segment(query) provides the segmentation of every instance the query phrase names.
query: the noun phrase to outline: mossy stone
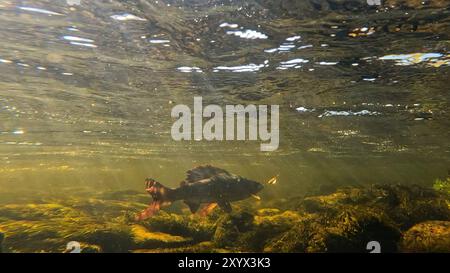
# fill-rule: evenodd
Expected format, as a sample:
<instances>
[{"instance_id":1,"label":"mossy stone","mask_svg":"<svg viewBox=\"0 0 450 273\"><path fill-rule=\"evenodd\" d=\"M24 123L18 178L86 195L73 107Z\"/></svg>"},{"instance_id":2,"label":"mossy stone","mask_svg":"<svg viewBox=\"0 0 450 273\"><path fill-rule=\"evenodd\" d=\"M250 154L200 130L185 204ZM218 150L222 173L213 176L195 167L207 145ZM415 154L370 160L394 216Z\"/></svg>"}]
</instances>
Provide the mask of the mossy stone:
<instances>
[{"instance_id":1,"label":"mossy stone","mask_svg":"<svg viewBox=\"0 0 450 273\"><path fill-rule=\"evenodd\" d=\"M450 253L450 221L427 221L415 225L405 232L402 238L401 247L401 252L427 252Z\"/></svg>"},{"instance_id":2,"label":"mossy stone","mask_svg":"<svg viewBox=\"0 0 450 273\"><path fill-rule=\"evenodd\" d=\"M133 225L131 229L134 242L137 248L159 248L163 247L167 248L172 247L177 247L191 243L192 239L160 232L152 232L148 230L148 229L141 225Z\"/></svg>"},{"instance_id":3,"label":"mossy stone","mask_svg":"<svg viewBox=\"0 0 450 273\"><path fill-rule=\"evenodd\" d=\"M254 216L248 212L242 211L238 211L232 213L228 215L224 215L221 219L218 220L217 226L213 237L213 241L215 242L218 247L237 247L241 245L240 236L243 233L250 231L254 226L253 219L254 221Z\"/></svg>"}]
</instances>

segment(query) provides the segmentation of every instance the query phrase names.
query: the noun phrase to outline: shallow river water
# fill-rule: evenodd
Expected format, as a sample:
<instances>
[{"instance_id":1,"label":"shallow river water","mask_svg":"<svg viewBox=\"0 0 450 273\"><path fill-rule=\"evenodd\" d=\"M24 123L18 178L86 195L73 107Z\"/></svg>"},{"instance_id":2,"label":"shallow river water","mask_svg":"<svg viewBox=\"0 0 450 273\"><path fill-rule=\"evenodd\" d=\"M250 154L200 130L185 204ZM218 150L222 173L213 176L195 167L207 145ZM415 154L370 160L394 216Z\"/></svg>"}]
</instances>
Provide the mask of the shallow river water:
<instances>
[{"instance_id":1,"label":"shallow river water","mask_svg":"<svg viewBox=\"0 0 450 273\"><path fill-rule=\"evenodd\" d=\"M290 196L323 186L350 185L372 183L397 183L430 185L434 180L448 176L450 157L449 69L450 59L450 14L448 1L383 1L381 6L368 5L366 1L324 0L178 1L86 1L82 0L34 1L2 1L0 7L0 192L49 191L58 194L58 187L86 187L92 189L143 189L143 178L151 176L170 186L175 186L183 179L185 171L199 164L211 164L258 181L265 181L278 174L278 183L270 190L275 196ZM174 120L169 113L176 104L192 105L194 96L202 96L204 104L280 104L280 148L273 152L260 152L260 141L174 141L169 133Z\"/></svg>"}]
</instances>

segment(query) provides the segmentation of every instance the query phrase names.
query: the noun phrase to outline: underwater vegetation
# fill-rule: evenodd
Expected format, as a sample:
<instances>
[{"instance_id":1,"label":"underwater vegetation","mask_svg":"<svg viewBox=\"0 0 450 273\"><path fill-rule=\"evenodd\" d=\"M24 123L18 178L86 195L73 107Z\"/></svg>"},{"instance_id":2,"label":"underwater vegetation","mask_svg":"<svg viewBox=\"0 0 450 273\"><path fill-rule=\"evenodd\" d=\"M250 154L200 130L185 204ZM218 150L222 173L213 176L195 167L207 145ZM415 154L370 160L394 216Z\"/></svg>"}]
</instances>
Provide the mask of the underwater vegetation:
<instances>
[{"instance_id":1,"label":"underwater vegetation","mask_svg":"<svg viewBox=\"0 0 450 273\"><path fill-rule=\"evenodd\" d=\"M445 193L450 194L450 178L445 179L447 180L443 180L437 179L434 184L433 187L435 190L440 191L447 192Z\"/></svg>"},{"instance_id":2,"label":"underwater vegetation","mask_svg":"<svg viewBox=\"0 0 450 273\"><path fill-rule=\"evenodd\" d=\"M0 253L2 253L2 247L4 238L4 234L0 232Z\"/></svg>"},{"instance_id":3,"label":"underwater vegetation","mask_svg":"<svg viewBox=\"0 0 450 273\"><path fill-rule=\"evenodd\" d=\"M450 64L450 0L384 0L379 7L364 0L335 0L133 1L82 1L82 5L68 6L65 1L1 1L0 8L0 127L0 252L67 252L67 243L79 241L83 252L366 252L367 241L380 241L383 252L450 252L449 232L450 180L437 180L432 188L398 185L379 185L337 188L286 200L268 196L261 201L233 203L233 214L217 209L206 216L190 213L188 208L174 204L143 221L134 221L136 214L148 206L149 196L135 191L110 191L101 193L99 189L125 187L135 188L144 175L157 173L161 181L174 181L180 171L203 161L219 164L259 181L278 173L287 180L273 196L292 196L323 181L335 185L383 181L391 183L421 183L442 175L449 167L449 108L448 75ZM277 153L262 154L247 142L176 142L170 137L171 111L175 105L191 105L193 96L202 96L206 104L243 104L280 105L283 143ZM23 196L20 191L47 190L49 195ZM59 190L74 185L91 187L87 192Z\"/></svg>"},{"instance_id":4,"label":"underwater vegetation","mask_svg":"<svg viewBox=\"0 0 450 273\"><path fill-rule=\"evenodd\" d=\"M206 216L190 213L186 207L177 211L162 211L145 221L135 222L134 215L146 206L144 195L133 191L110 192L89 196L72 197L67 200L43 197L33 203L4 204L0 208L0 244L5 252L65 252L68 241L76 241L81 244L82 252L366 252L366 243L374 240L380 242L383 252L450 252L450 209L448 192L417 186L389 185L373 185L364 187L346 187L338 189L331 193L277 201L267 208L263 202L251 206L239 203L233 204L233 213L227 214L218 208Z\"/></svg>"}]
</instances>

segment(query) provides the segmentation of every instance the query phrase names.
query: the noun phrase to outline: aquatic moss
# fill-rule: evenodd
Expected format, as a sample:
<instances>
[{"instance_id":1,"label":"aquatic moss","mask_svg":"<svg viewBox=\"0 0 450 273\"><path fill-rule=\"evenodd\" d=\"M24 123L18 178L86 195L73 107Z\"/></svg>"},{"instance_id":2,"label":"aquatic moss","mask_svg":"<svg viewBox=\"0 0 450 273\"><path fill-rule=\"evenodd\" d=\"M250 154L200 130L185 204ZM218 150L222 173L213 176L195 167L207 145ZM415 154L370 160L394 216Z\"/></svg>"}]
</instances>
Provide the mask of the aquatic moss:
<instances>
[{"instance_id":1,"label":"aquatic moss","mask_svg":"<svg viewBox=\"0 0 450 273\"><path fill-rule=\"evenodd\" d=\"M227 214L220 210L216 210L208 216L193 215L186 211L181 214L176 214L163 211L148 219L138 223L134 221L133 215L145 207L145 204L118 200L129 193L109 194L115 198L99 199L87 195L67 198L63 200L51 199L32 199L36 203L6 204L0 208L0 234L4 234L3 251L10 252L64 252L69 241L79 241L84 252L263 252L364 252L367 241L376 240L381 243L383 252L396 252L401 240L401 251L420 251L424 249L443 249L438 247L425 246L413 240L415 234L422 234L424 241L435 240L427 230L441 230L441 228L428 228L420 226L424 222L435 220L449 221L448 195L443 192L416 186L384 185L375 185L370 187L353 187L341 188L330 194L293 199L292 203L284 202L281 208L272 203L273 207L261 209L237 206L232 213Z\"/></svg>"},{"instance_id":2,"label":"aquatic moss","mask_svg":"<svg viewBox=\"0 0 450 273\"><path fill-rule=\"evenodd\" d=\"M101 247L101 246L91 244L83 243L85 242L80 242L81 253L100 253L104 252Z\"/></svg>"},{"instance_id":3,"label":"aquatic moss","mask_svg":"<svg viewBox=\"0 0 450 273\"><path fill-rule=\"evenodd\" d=\"M377 209L384 212L400 228L404 230L414 225L414 224L428 220L445 220L450 219L450 211L447 204L448 197L431 189L421 187L414 185L410 186L398 185L373 185L372 187L362 188L346 188L340 189L335 193L329 195L308 197L303 200L295 207L300 210L311 213L336 213L350 206L368 207Z\"/></svg>"},{"instance_id":4,"label":"aquatic moss","mask_svg":"<svg viewBox=\"0 0 450 273\"><path fill-rule=\"evenodd\" d=\"M275 252L365 252L366 243L372 240L378 240L383 246L385 252L395 252L397 249L396 245L400 237L400 231L378 212L365 208L347 208L338 213L324 214L317 214L306 217L293 226L293 228L274 239L265 246L264 251Z\"/></svg>"},{"instance_id":5,"label":"aquatic moss","mask_svg":"<svg viewBox=\"0 0 450 273\"><path fill-rule=\"evenodd\" d=\"M63 205L70 207L79 212L88 215L98 218L104 218L105 221L109 221L109 219L117 217L123 216L128 213L136 213L142 210L148 206L145 204L128 201L106 200L91 198L82 199L78 198L72 198L71 200L67 200L62 202Z\"/></svg>"},{"instance_id":6,"label":"aquatic moss","mask_svg":"<svg viewBox=\"0 0 450 273\"><path fill-rule=\"evenodd\" d=\"M321 224L313 218L307 218L302 220L286 232L270 240L264 247L264 252L326 252L327 248L325 239L326 237L326 232L323 225Z\"/></svg>"},{"instance_id":7,"label":"aquatic moss","mask_svg":"<svg viewBox=\"0 0 450 273\"><path fill-rule=\"evenodd\" d=\"M190 216L182 216L170 215L163 212L160 217L150 220L151 226L182 233L186 235L183 240L177 240L182 237L152 230L145 233L147 237L135 236L144 233L138 233L133 223L132 216L146 206L142 204L115 200L100 200L93 198L82 198L78 196L60 200L52 200L53 203L43 203L47 200L36 200L42 203L32 204L8 204L0 208L0 226L8 236L7 249L12 252L64 252L68 242L77 241L81 243L85 252L127 252L137 248L175 247L192 242L191 233L196 239L209 240L214 228L213 224L196 217L193 221Z\"/></svg>"},{"instance_id":8,"label":"aquatic moss","mask_svg":"<svg viewBox=\"0 0 450 273\"><path fill-rule=\"evenodd\" d=\"M297 212L289 210L285 211L281 211L276 214L269 215L265 214L260 210L258 210L254 218L254 228L258 229L267 230L267 232L273 233L273 234L285 231L290 227L291 227L298 222L305 216L302 216Z\"/></svg>"},{"instance_id":9,"label":"aquatic moss","mask_svg":"<svg viewBox=\"0 0 450 273\"><path fill-rule=\"evenodd\" d=\"M450 253L450 221L428 221L415 225L404 233L401 244L401 251L406 252L443 252Z\"/></svg>"},{"instance_id":10,"label":"aquatic moss","mask_svg":"<svg viewBox=\"0 0 450 273\"><path fill-rule=\"evenodd\" d=\"M282 211L272 208L259 209L255 214L248 211L236 211L231 214L222 216L217 223L217 227L213 237L213 241L217 247L237 251L246 251L258 252L263 251L264 246L267 242L281 233L289 230L296 223L305 217L294 211Z\"/></svg>"},{"instance_id":11,"label":"aquatic moss","mask_svg":"<svg viewBox=\"0 0 450 273\"><path fill-rule=\"evenodd\" d=\"M141 225L134 225L131 227L133 239L134 237L134 242L138 248L148 248L167 247L165 248L171 247L175 247L191 243L192 239L160 232L150 232L148 229Z\"/></svg>"},{"instance_id":12,"label":"aquatic moss","mask_svg":"<svg viewBox=\"0 0 450 273\"><path fill-rule=\"evenodd\" d=\"M98 245L99 249L89 248L93 251L97 251L100 249L107 252L116 252L127 251L133 244L126 225L119 223L117 225L115 216L118 212L105 213L98 216L91 211L83 209L78 206L83 201L73 198L67 200L75 200L71 207L66 199L55 203L21 204L10 204L0 207L0 213L2 220L0 223L0 228L4 230L7 235L8 239L5 246L10 252L61 252L65 251L66 245L69 241L77 241L91 245ZM105 224L105 218L109 220L109 224ZM110 207L116 207L113 202ZM88 199L86 202L93 201Z\"/></svg>"},{"instance_id":13,"label":"aquatic moss","mask_svg":"<svg viewBox=\"0 0 450 273\"><path fill-rule=\"evenodd\" d=\"M8 251L15 252L44 252L48 251L53 252L59 252L60 247L64 246L52 239L58 237L58 231L55 226L39 222L29 221L21 221L15 221L1 222L1 229L5 232L7 239L4 246Z\"/></svg>"},{"instance_id":14,"label":"aquatic moss","mask_svg":"<svg viewBox=\"0 0 450 273\"><path fill-rule=\"evenodd\" d=\"M424 221L433 220L446 220L450 219L450 210L447 204L448 200L448 196L435 191L432 189L415 186L403 186L399 185L389 186L380 186L379 188L386 197L387 202L380 198L380 201L374 202L373 200L371 203L384 210L389 217L403 230L407 229L416 224Z\"/></svg>"},{"instance_id":15,"label":"aquatic moss","mask_svg":"<svg viewBox=\"0 0 450 273\"><path fill-rule=\"evenodd\" d=\"M164 212L162 211L154 216L141 223L144 226L153 231L157 231L179 236L190 237L197 242L210 240L214 232L215 228L215 221L208 217L203 217L195 215L182 215Z\"/></svg>"},{"instance_id":16,"label":"aquatic moss","mask_svg":"<svg viewBox=\"0 0 450 273\"><path fill-rule=\"evenodd\" d=\"M222 216L218 221L216 229L213 238L214 243L219 247L235 247L242 246L241 235L252 230L254 226L253 219L254 221L254 217L251 213L244 211L234 211L230 214L227 214Z\"/></svg>"},{"instance_id":17,"label":"aquatic moss","mask_svg":"<svg viewBox=\"0 0 450 273\"><path fill-rule=\"evenodd\" d=\"M4 233L0 231L0 253L4 252L3 251L3 242L5 237Z\"/></svg>"},{"instance_id":18,"label":"aquatic moss","mask_svg":"<svg viewBox=\"0 0 450 273\"><path fill-rule=\"evenodd\" d=\"M129 227L124 226L124 227L118 226L120 227L107 227L101 228L87 229L77 234L72 235L73 240L87 243L100 246L103 252L112 253L128 252L134 245L133 239L131 235L132 233Z\"/></svg>"},{"instance_id":19,"label":"aquatic moss","mask_svg":"<svg viewBox=\"0 0 450 273\"><path fill-rule=\"evenodd\" d=\"M240 235L240 241L246 246L245 250L260 252L264 250L264 246L273 238L284 232L289 230L297 223L303 219L308 217L308 215L302 215L297 212L289 210L285 211L281 211L277 209L260 209L255 213L252 229L248 232L244 233Z\"/></svg>"},{"instance_id":20,"label":"aquatic moss","mask_svg":"<svg viewBox=\"0 0 450 273\"><path fill-rule=\"evenodd\" d=\"M366 207L352 207L344 209L336 215L334 215L328 220L326 216L324 221L330 221L332 224L325 229L329 232L326 242L327 244L327 251L334 252L365 252L367 242L374 240L379 242L383 247L383 252L397 252L397 243L400 239L401 233L392 220L386 216L384 212L377 209Z\"/></svg>"},{"instance_id":21,"label":"aquatic moss","mask_svg":"<svg viewBox=\"0 0 450 273\"><path fill-rule=\"evenodd\" d=\"M214 243L209 241L204 241L206 242L200 242L200 243L188 246L169 248L165 248L143 249L138 249L132 252L137 253L229 253L231 250L223 248L218 248Z\"/></svg>"},{"instance_id":22,"label":"aquatic moss","mask_svg":"<svg viewBox=\"0 0 450 273\"><path fill-rule=\"evenodd\" d=\"M46 203L42 204L10 204L0 207L0 215L3 217L8 218L12 220L26 220L28 221L39 220L47 218L55 218L63 216L70 218L76 218L82 216L82 213L73 209L69 207L64 206L60 204L52 203Z\"/></svg>"},{"instance_id":23,"label":"aquatic moss","mask_svg":"<svg viewBox=\"0 0 450 273\"><path fill-rule=\"evenodd\" d=\"M436 179L434 185L433 183L433 188L437 191L439 191L450 195L450 177L444 180L438 179Z\"/></svg>"},{"instance_id":24,"label":"aquatic moss","mask_svg":"<svg viewBox=\"0 0 450 273\"><path fill-rule=\"evenodd\" d=\"M289 231L272 240L272 242L266 245L265 251L296 252L356 252L365 251L365 244L373 239L382 243L384 252L395 252L401 235L401 231L409 228L415 224L428 220L445 220L450 219L450 212L448 208L446 196L437 193L433 190L417 186L385 185L375 185L367 188L343 188L334 193L328 195L307 197L296 206L298 211L315 215L313 218L302 220Z\"/></svg>"}]
</instances>

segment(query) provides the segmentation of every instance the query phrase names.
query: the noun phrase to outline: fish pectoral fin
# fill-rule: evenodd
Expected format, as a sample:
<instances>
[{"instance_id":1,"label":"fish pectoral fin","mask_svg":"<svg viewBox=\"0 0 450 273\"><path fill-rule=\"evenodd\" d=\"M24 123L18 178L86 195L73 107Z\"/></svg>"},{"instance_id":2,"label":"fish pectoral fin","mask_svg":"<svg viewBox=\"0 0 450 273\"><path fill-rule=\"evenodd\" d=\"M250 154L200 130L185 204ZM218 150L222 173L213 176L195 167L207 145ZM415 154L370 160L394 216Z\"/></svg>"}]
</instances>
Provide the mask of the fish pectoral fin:
<instances>
[{"instance_id":1,"label":"fish pectoral fin","mask_svg":"<svg viewBox=\"0 0 450 273\"><path fill-rule=\"evenodd\" d=\"M207 204L200 210L198 214L203 217L207 216L207 215L213 211L216 206L217 208L217 203L210 203L208 204Z\"/></svg>"},{"instance_id":2,"label":"fish pectoral fin","mask_svg":"<svg viewBox=\"0 0 450 273\"><path fill-rule=\"evenodd\" d=\"M161 203L156 201L149 204L149 206L143 211L136 216L135 220L137 221L141 221L151 217L159 211L161 207Z\"/></svg>"},{"instance_id":3,"label":"fish pectoral fin","mask_svg":"<svg viewBox=\"0 0 450 273\"><path fill-rule=\"evenodd\" d=\"M184 201L184 202L189 208L191 212L191 213L195 213L199 208L200 207L200 203L187 201Z\"/></svg>"},{"instance_id":4,"label":"fish pectoral fin","mask_svg":"<svg viewBox=\"0 0 450 273\"><path fill-rule=\"evenodd\" d=\"M255 198L256 200L261 201L261 197L257 195L253 194L251 194L251 197Z\"/></svg>"},{"instance_id":5,"label":"fish pectoral fin","mask_svg":"<svg viewBox=\"0 0 450 273\"><path fill-rule=\"evenodd\" d=\"M221 201L223 202L218 202L218 206L227 213L231 213L232 209L231 204L229 202L225 202Z\"/></svg>"}]
</instances>

